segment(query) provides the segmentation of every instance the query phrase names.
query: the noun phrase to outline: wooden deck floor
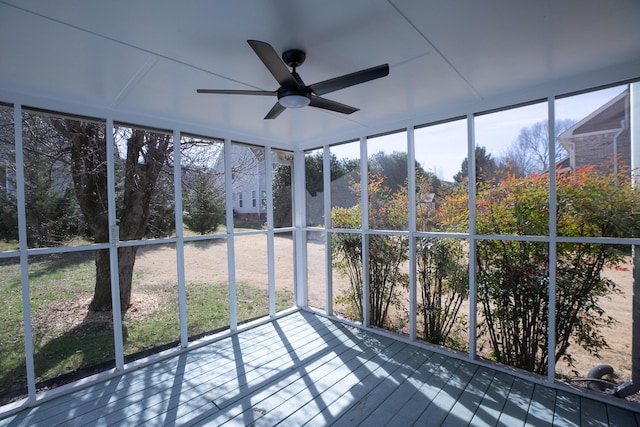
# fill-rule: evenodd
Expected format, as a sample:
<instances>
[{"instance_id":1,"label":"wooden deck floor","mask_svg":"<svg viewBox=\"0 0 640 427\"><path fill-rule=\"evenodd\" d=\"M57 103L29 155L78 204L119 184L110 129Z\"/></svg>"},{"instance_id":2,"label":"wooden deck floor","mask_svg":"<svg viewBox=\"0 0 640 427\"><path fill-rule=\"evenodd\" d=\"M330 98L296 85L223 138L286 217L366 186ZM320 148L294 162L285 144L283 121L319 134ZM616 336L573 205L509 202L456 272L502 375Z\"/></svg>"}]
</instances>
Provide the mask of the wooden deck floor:
<instances>
[{"instance_id":1,"label":"wooden deck floor","mask_svg":"<svg viewBox=\"0 0 640 427\"><path fill-rule=\"evenodd\" d=\"M356 426L402 426L477 425L640 426L639 414L569 393L542 386L513 376L348 326L314 314L302 311L199 348L54 399L0 420L0 426L109 425L215 425Z\"/></svg>"}]
</instances>

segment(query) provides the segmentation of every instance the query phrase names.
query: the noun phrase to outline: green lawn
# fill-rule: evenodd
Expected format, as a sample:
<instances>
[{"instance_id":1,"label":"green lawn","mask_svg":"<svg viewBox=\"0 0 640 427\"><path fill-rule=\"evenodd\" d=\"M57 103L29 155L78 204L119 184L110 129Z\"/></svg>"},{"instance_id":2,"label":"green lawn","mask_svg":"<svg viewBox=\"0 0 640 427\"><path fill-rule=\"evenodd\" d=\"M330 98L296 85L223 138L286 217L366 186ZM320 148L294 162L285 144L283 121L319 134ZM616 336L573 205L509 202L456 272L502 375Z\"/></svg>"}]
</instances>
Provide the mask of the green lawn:
<instances>
[{"instance_id":1,"label":"green lawn","mask_svg":"<svg viewBox=\"0 0 640 427\"><path fill-rule=\"evenodd\" d=\"M110 313L83 319L86 313L86 304L92 295L95 273L92 251L30 258L29 270L35 366L37 381L49 380L81 370L86 374L113 366L114 353L113 330ZM1 288L4 308L0 313L0 404L8 392L26 387L21 283L19 263L5 260L0 263ZM139 357L177 342L179 337L177 286L174 282L143 289L160 303L150 311L142 313L135 307L124 315L123 332L127 359ZM227 327L229 323L229 300L226 284L204 283L188 283L187 289L188 336L198 336ZM268 315L268 291L243 283L237 285L238 319L243 320ZM278 310L293 306L293 296L291 292L277 294ZM154 274L148 272L136 277L133 292L138 282L145 282L145 275ZM70 321L73 313L76 321Z\"/></svg>"}]
</instances>

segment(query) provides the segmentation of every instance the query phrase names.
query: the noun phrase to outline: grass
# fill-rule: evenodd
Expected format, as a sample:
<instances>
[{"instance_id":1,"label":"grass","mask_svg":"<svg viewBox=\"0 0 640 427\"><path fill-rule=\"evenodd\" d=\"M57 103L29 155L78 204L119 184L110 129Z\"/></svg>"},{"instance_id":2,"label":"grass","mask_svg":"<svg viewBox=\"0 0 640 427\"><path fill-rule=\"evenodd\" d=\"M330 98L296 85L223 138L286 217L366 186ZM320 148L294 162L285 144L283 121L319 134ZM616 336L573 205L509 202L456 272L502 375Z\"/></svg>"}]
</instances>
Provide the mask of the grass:
<instances>
[{"instance_id":1,"label":"grass","mask_svg":"<svg viewBox=\"0 0 640 427\"><path fill-rule=\"evenodd\" d=\"M58 382L64 382L64 376L86 375L114 366L113 326L107 313L101 318L81 321L86 312L86 301L91 298L95 273L92 251L30 258L29 273L31 310L33 322L34 361L37 381L48 387ZM3 295L5 309L0 312L0 404L6 403L15 390L26 388L26 377L20 268L18 263L5 260L0 263L0 274L3 278L0 288ZM160 302L151 311L142 313L134 310L125 314L123 324L125 354L128 360L175 345L179 338L177 287L175 283L165 283L144 291ZM226 284L200 283L188 283L187 288L187 311L188 333L189 337L198 337L229 326L229 298ZM268 296L266 290L241 282L237 287L237 314L240 321L268 315ZM293 306L292 292L278 292L276 298L279 310ZM81 319L71 323L68 318L74 311ZM143 277L137 277L132 288L135 294L138 280L145 282Z\"/></svg>"},{"instance_id":2,"label":"grass","mask_svg":"<svg viewBox=\"0 0 640 427\"><path fill-rule=\"evenodd\" d=\"M19 243L16 241L8 240L10 241L0 240L0 252L6 251L10 251L19 249Z\"/></svg>"},{"instance_id":3,"label":"grass","mask_svg":"<svg viewBox=\"0 0 640 427\"><path fill-rule=\"evenodd\" d=\"M8 374L17 366L24 365L24 334L22 325L23 319L21 292L20 267L18 263L12 263L4 260L0 265L0 274L2 278L2 289L4 310L0 310L0 372L1 377L0 392L8 389L27 386L24 377L24 366L22 366L22 375L17 378Z\"/></svg>"}]
</instances>

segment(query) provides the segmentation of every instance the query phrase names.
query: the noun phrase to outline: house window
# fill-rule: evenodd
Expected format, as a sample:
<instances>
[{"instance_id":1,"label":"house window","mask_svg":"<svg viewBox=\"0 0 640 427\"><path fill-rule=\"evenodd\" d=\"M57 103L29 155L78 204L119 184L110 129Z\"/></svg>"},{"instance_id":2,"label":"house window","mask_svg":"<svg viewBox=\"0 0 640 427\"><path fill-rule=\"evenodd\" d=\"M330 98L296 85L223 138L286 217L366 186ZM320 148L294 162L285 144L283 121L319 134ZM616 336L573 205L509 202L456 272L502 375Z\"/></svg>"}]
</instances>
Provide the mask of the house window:
<instances>
[{"instance_id":1,"label":"house window","mask_svg":"<svg viewBox=\"0 0 640 427\"><path fill-rule=\"evenodd\" d=\"M242 192L238 192L238 204L239 208L242 208L243 206L243 196Z\"/></svg>"},{"instance_id":2,"label":"house window","mask_svg":"<svg viewBox=\"0 0 640 427\"><path fill-rule=\"evenodd\" d=\"M252 207L256 207L257 205L257 193L254 189L252 192Z\"/></svg>"},{"instance_id":3,"label":"house window","mask_svg":"<svg viewBox=\"0 0 640 427\"><path fill-rule=\"evenodd\" d=\"M261 193L261 210L266 210L267 206L267 201L266 196L267 198L267 192L264 190L262 190Z\"/></svg>"}]
</instances>

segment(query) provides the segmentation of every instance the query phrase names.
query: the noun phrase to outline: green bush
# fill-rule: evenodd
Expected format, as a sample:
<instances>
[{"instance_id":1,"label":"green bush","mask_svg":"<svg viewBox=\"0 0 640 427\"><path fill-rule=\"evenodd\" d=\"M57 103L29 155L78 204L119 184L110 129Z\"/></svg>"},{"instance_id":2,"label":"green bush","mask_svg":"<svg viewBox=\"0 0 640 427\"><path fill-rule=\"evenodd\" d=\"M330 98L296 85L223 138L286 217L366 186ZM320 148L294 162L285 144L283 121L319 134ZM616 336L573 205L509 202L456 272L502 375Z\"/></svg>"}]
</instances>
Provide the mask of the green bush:
<instances>
[{"instance_id":1,"label":"green bush","mask_svg":"<svg viewBox=\"0 0 640 427\"><path fill-rule=\"evenodd\" d=\"M492 356L496 361L545 375L548 366L549 246L546 242L523 241L516 238L483 240L477 243L477 300L481 317L480 328L481 337L487 338ZM596 356L599 350L607 345L601 330L614 321L599 305L600 298L616 291L615 283L603 277L602 272L605 267L620 265L627 247L592 243L558 243L557 248L555 326L556 344L553 356L555 361L563 359L571 366L570 345L577 344ZM558 208L556 218L557 234L561 236L592 237L631 237L637 235L637 223L633 213L638 202L627 169L614 174L591 167L584 167L570 173L558 174L556 187ZM497 184L493 182L478 184L476 231L481 234L546 236L549 232L549 174L537 174L521 178L507 177ZM440 215L464 228L468 219L461 209L467 203L466 192L459 192L449 198L443 205Z\"/></svg>"}]
</instances>

